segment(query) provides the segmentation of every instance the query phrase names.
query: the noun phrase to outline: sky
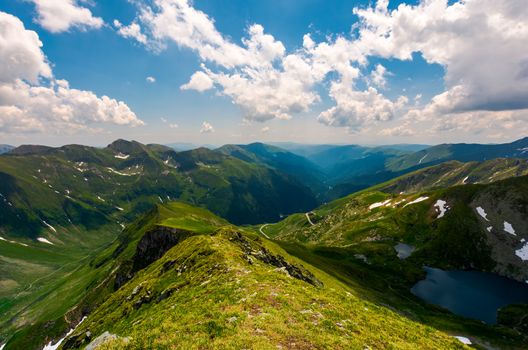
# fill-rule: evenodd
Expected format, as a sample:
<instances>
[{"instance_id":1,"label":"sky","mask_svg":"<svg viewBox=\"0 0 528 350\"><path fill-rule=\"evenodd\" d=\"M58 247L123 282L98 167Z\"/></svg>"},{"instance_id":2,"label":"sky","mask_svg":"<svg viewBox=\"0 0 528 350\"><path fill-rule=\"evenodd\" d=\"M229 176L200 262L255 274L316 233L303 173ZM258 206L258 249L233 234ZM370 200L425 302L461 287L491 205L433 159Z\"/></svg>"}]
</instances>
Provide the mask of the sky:
<instances>
[{"instance_id":1,"label":"sky","mask_svg":"<svg viewBox=\"0 0 528 350\"><path fill-rule=\"evenodd\" d=\"M493 143L508 142L528 135L528 7L525 0L418 0L414 1L260 0L8 0L0 2L0 143L17 145L26 143L54 145L77 143L101 146L119 138L132 139L147 143L190 143L219 145L228 143L275 142L370 144L468 142Z\"/></svg>"}]
</instances>

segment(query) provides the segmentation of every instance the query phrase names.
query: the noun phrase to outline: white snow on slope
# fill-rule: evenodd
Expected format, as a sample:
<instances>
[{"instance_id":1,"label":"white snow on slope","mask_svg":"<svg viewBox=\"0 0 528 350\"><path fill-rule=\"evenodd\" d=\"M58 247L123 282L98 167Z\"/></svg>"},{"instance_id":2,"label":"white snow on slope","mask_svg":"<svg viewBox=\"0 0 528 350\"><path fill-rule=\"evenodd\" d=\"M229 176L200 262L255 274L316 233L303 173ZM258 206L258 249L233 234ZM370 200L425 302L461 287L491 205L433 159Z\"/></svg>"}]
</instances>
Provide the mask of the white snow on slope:
<instances>
[{"instance_id":1,"label":"white snow on slope","mask_svg":"<svg viewBox=\"0 0 528 350\"><path fill-rule=\"evenodd\" d=\"M515 230L514 230L513 226L509 223L505 221L504 222L504 228L503 228L505 232L509 233L516 236Z\"/></svg>"},{"instance_id":2,"label":"white snow on slope","mask_svg":"<svg viewBox=\"0 0 528 350\"><path fill-rule=\"evenodd\" d=\"M113 173L118 174L116 175L127 176L131 176L138 175L138 173L132 173L128 174L120 172L112 168L108 167L106 168Z\"/></svg>"},{"instance_id":3,"label":"white snow on slope","mask_svg":"<svg viewBox=\"0 0 528 350\"><path fill-rule=\"evenodd\" d=\"M405 207L409 205L415 204L426 200L430 197L426 196L423 196L421 197L420 197L406 204L405 204L404 208Z\"/></svg>"},{"instance_id":4,"label":"white snow on slope","mask_svg":"<svg viewBox=\"0 0 528 350\"><path fill-rule=\"evenodd\" d=\"M524 246L519 249L515 251L515 254L524 261L528 260L528 244L527 242Z\"/></svg>"},{"instance_id":5,"label":"white snow on slope","mask_svg":"<svg viewBox=\"0 0 528 350\"><path fill-rule=\"evenodd\" d=\"M47 221L42 220L43 223L53 231L56 233L57 233L57 231L53 226L46 222Z\"/></svg>"},{"instance_id":6,"label":"white snow on slope","mask_svg":"<svg viewBox=\"0 0 528 350\"><path fill-rule=\"evenodd\" d=\"M86 315L85 317L83 317L77 326L69 330L67 334L62 338L58 340L56 344L52 344L52 341L50 341L47 345L46 344L42 350L57 350L61 344L65 339L67 337L74 332L77 327L86 319Z\"/></svg>"},{"instance_id":7,"label":"white snow on slope","mask_svg":"<svg viewBox=\"0 0 528 350\"><path fill-rule=\"evenodd\" d=\"M491 232L493 228L493 227L494 226L490 226L485 229L489 232Z\"/></svg>"},{"instance_id":8,"label":"white snow on slope","mask_svg":"<svg viewBox=\"0 0 528 350\"><path fill-rule=\"evenodd\" d=\"M119 153L117 154L113 157L120 159L128 159L130 155L122 154L123 153Z\"/></svg>"},{"instance_id":9,"label":"white snow on slope","mask_svg":"<svg viewBox=\"0 0 528 350\"><path fill-rule=\"evenodd\" d=\"M36 239L40 242L52 245L54 245L54 244L45 238L41 237L39 237Z\"/></svg>"},{"instance_id":10,"label":"white snow on slope","mask_svg":"<svg viewBox=\"0 0 528 350\"><path fill-rule=\"evenodd\" d=\"M460 336L455 336L453 337L459 340L459 341L463 343L463 344L470 345L472 344L471 340L466 337Z\"/></svg>"},{"instance_id":11,"label":"white snow on slope","mask_svg":"<svg viewBox=\"0 0 528 350\"><path fill-rule=\"evenodd\" d=\"M467 179L468 181L469 176L467 176L462 180L462 184L466 184Z\"/></svg>"},{"instance_id":12,"label":"white snow on slope","mask_svg":"<svg viewBox=\"0 0 528 350\"><path fill-rule=\"evenodd\" d=\"M96 197L103 202L105 202L105 200L99 196Z\"/></svg>"},{"instance_id":13,"label":"white snow on slope","mask_svg":"<svg viewBox=\"0 0 528 350\"><path fill-rule=\"evenodd\" d=\"M441 199L438 199L434 205L434 207L438 209L439 214L437 217L437 219L442 218L445 214L449 208L447 205L447 202Z\"/></svg>"},{"instance_id":14,"label":"white snow on slope","mask_svg":"<svg viewBox=\"0 0 528 350\"><path fill-rule=\"evenodd\" d=\"M23 246L28 247L28 245L24 243L18 242L12 240L8 240L3 237L0 236L0 241L3 241L8 242L12 244L18 244ZM1 347L0 349L1 350Z\"/></svg>"},{"instance_id":15,"label":"white snow on slope","mask_svg":"<svg viewBox=\"0 0 528 350\"><path fill-rule=\"evenodd\" d=\"M378 202L374 203L369 206L369 210L371 210L375 208L387 205L391 202L391 199L389 199L383 202Z\"/></svg>"},{"instance_id":16,"label":"white snow on slope","mask_svg":"<svg viewBox=\"0 0 528 350\"><path fill-rule=\"evenodd\" d=\"M483 208L479 206L479 207L476 208L477 213L483 218L487 221L489 221L488 217L487 219L487 214Z\"/></svg>"},{"instance_id":17,"label":"white snow on slope","mask_svg":"<svg viewBox=\"0 0 528 350\"><path fill-rule=\"evenodd\" d=\"M120 211L123 211L124 209L120 207L116 206L115 208Z\"/></svg>"},{"instance_id":18,"label":"white snow on slope","mask_svg":"<svg viewBox=\"0 0 528 350\"><path fill-rule=\"evenodd\" d=\"M418 164L421 164L425 158L426 158L428 154L426 154L420 159Z\"/></svg>"}]
</instances>

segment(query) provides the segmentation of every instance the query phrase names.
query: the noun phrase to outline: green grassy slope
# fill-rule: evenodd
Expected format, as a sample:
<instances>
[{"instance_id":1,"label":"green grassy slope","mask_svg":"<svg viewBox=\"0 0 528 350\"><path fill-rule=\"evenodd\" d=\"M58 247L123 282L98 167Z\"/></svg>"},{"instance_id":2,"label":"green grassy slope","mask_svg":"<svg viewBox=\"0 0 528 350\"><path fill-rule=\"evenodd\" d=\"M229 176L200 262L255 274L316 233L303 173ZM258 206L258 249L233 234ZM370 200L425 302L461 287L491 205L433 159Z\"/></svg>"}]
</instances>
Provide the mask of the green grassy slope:
<instances>
[{"instance_id":1,"label":"green grassy slope","mask_svg":"<svg viewBox=\"0 0 528 350\"><path fill-rule=\"evenodd\" d=\"M528 177L524 176L500 181L485 185L464 185L415 193L401 192L384 192L384 188L393 189L401 179L397 179L390 183L354 194L321 207L308 214L295 214L278 223L263 228L264 233L275 239L306 244L347 248L355 254L363 254L368 260L384 262L387 257L397 258L393 246L402 241L417 247L410 259L418 268L424 264L444 268L478 269L484 271L492 271L522 281L528 280L528 263L517 256L516 251L521 248L528 235L524 228L528 227ZM445 201L448 208L443 217L439 217L438 200ZM517 228L516 236L508 233L504 228L504 221ZM489 214L487 220L480 216L476 210L479 206ZM310 216L313 226L308 220L306 215ZM414 203L419 198L425 200Z\"/></svg>"},{"instance_id":2,"label":"green grassy slope","mask_svg":"<svg viewBox=\"0 0 528 350\"><path fill-rule=\"evenodd\" d=\"M119 140L102 149L78 145L71 145L55 148L36 146L20 146L11 154L0 156L0 335L11 334L19 328L60 317L86 295L95 282L108 272L109 266L86 266L118 237L124 225L156 205L177 198L206 207L237 223L278 220L281 214L299 210L306 210L316 205L315 199L308 189L276 170L203 149L177 153L163 146Z\"/></svg>"},{"instance_id":3,"label":"green grassy slope","mask_svg":"<svg viewBox=\"0 0 528 350\"><path fill-rule=\"evenodd\" d=\"M99 349L192 348L282 348L303 349L313 348L364 349L464 348L463 344L446 334L468 336L476 343L515 349L520 348L523 338L505 326L488 327L478 322L462 319L437 308L426 305L405 291L405 275L397 276L409 268L407 275L419 274L410 262L400 267L395 259L385 261L384 267L373 260L370 265L350 257L350 248L305 247L295 243L270 242L249 229L237 227L203 209L177 202L158 206L129 225L114 243L89 261L88 268L97 272L83 298L62 317L39 323L11 335L5 349L37 349L50 342L54 343L83 318L88 316L62 343L62 349L82 348L106 332L113 334Z\"/></svg>"},{"instance_id":4,"label":"green grassy slope","mask_svg":"<svg viewBox=\"0 0 528 350\"><path fill-rule=\"evenodd\" d=\"M138 250L153 232L176 229L169 234L179 236L178 242L161 257L140 270L118 290L98 300L100 304L87 318L62 344L62 349L81 348L107 331L116 335L99 348L106 349L180 348L185 349L212 348L231 349L248 348L263 349L280 347L295 349L322 348L348 349L381 348L410 349L414 348L447 349L465 348L462 344L446 334L411 320L388 308L363 299L356 291L333 277L290 255L278 246L252 233L235 227L212 215L180 203L171 203L156 210L127 228L128 233L120 244L126 246L115 260L121 263L138 258ZM13 348L21 343L9 342L5 350ZM163 245L164 240L158 240L156 244Z\"/></svg>"},{"instance_id":5,"label":"green grassy slope","mask_svg":"<svg viewBox=\"0 0 528 350\"><path fill-rule=\"evenodd\" d=\"M248 162L265 165L291 176L310 188L321 200L326 197L327 186L325 185L326 177L321 168L304 157L298 155L285 150L279 147L261 143L254 143L246 145L225 145L217 149L218 152L235 157Z\"/></svg>"}]
</instances>

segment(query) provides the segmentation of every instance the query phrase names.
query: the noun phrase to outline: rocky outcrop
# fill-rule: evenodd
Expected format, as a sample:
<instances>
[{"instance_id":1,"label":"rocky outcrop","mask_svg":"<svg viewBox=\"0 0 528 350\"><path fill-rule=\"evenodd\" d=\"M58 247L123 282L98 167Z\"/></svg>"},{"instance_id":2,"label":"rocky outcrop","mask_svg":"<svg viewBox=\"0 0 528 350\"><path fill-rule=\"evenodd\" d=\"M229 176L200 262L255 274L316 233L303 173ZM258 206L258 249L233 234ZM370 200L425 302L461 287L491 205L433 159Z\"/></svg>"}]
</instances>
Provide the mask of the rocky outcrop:
<instances>
[{"instance_id":1,"label":"rocky outcrop","mask_svg":"<svg viewBox=\"0 0 528 350\"><path fill-rule=\"evenodd\" d=\"M230 241L235 243L241 247L244 255L243 256L246 261L251 264L253 263L253 258L270 265L276 267L282 271L286 272L290 276L310 284L317 287L322 287L323 283L316 278L312 273L303 267L294 265L289 263L280 255L275 255L265 248L248 240L239 232L233 232L230 238Z\"/></svg>"},{"instance_id":2,"label":"rocky outcrop","mask_svg":"<svg viewBox=\"0 0 528 350\"><path fill-rule=\"evenodd\" d=\"M135 254L128 264L124 264L116 274L114 288L118 289L127 282L132 279L136 272L146 267L162 257L167 251L180 242L194 234L193 232L161 226L156 227L145 233L137 245Z\"/></svg>"}]
</instances>

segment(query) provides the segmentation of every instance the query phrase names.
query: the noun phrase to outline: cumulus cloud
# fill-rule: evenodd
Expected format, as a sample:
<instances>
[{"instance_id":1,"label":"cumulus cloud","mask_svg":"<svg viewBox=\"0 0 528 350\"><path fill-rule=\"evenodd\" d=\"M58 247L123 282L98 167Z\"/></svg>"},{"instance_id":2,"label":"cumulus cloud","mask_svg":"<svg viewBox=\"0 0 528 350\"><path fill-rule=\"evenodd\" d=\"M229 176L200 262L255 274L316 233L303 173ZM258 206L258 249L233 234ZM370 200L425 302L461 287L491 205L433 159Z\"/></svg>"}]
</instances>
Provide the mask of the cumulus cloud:
<instances>
[{"instance_id":1,"label":"cumulus cloud","mask_svg":"<svg viewBox=\"0 0 528 350\"><path fill-rule=\"evenodd\" d=\"M339 82L334 82L330 90L330 96L337 102L335 106L321 113L318 118L319 121L326 125L332 126L347 127L352 131L356 131L363 126L391 120L395 114L404 108L408 101L406 97L401 97L395 102L386 98L378 92L375 88L371 87L364 91L355 91L351 89Z\"/></svg>"},{"instance_id":2,"label":"cumulus cloud","mask_svg":"<svg viewBox=\"0 0 528 350\"><path fill-rule=\"evenodd\" d=\"M374 70L371 71L370 78L370 82L375 86L382 89L386 88L387 82L386 77L389 73L383 65L379 64L377 64Z\"/></svg>"},{"instance_id":3,"label":"cumulus cloud","mask_svg":"<svg viewBox=\"0 0 528 350\"><path fill-rule=\"evenodd\" d=\"M51 78L52 74L51 69L41 49L42 44L36 32L25 30L23 23L16 17L0 11L0 52L0 82L5 83L11 83L18 79L23 79L35 83L37 82L39 77Z\"/></svg>"},{"instance_id":4,"label":"cumulus cloud","mask_svg":"<svg viewBox=\"0 0 528 350\"><path fill-rule=\"evenodd\" d=\"M266 126L262 128L261 131L261 132L266 133L268 133L270 131L270 127Z\"/></svg>"},{"instance_id":5,"label":"cumulus cloud","mask_svg":"<svg viewBox=\"0 0 528 350\"><path fill-rule=\"evenodd\" d=\"M215 131L215 130L211 124L209 122L205 121L202 124L200 131L200 133L211 133Z\"/></svg>"},{"instance_id":6,"label":"cumulus cloud","mask_svg":"<svg viewBox=\"0 0 528 350\"><path fill-rule=\"evenodd\" d=\"M327 87L334 105L320 113L318 119L322 124L356 130L395 119L407 123L416 114L426 115L436 124L447 118L452 125L459 120L462 125L468 113L478 111L494 112L528 108L528 59L524 45L528 40L528 8L523 0L470 0L450 2L446 0L422 0L416 5L401 4L395 10L388 10L388 0L379 0L375 5L353 9L359 19L351 36L337 35L317 43L308 33L303 38L302 46L289 53L282 42L269 35L260 24L249 25L239 45L218 31L213 20L206 14L194 8L188 0L154 0L139 5L139 15L130 26L136 24L139 35L128 35L151 49L160 50L170 43L195 51L203 63L201 70L193 74L188 82L180 89L202 91L216 88L221 95L229 97L244 112L243 119L250 121L265 121L271 119L289 119L295 114L308 111L321 100L319 93ZM410 60L417 51L428 63L441 65L445 70L445 91L434 98L421 109L417 109L418 98L410 104L406 97L387 98L381 91L386 88L388 71L379 63L369 72L369 61L374 57L387 59ZM383 132L409 136L409 128L407 124ZM358 88L360 78L369 85L364 89Z\"/></svg>"},{"instance_id":7,"label":"cumulus cloud","mask_svg":"<svg viewBox=\"0 0 528 350\"><path fill-rule=\"evenodd\" d=\"M99 97L92 92L70 88L67 81L54 79L49 63L41 49L42 45L36 33L26 29L21 21L15 16L0 12L0 132L18 133L29 132L59 131L74 132L81 129L86 130L92 125L107 123L136 126L143 124L125 103L105 96Z\"/></svg>"},{"instance_id":8,"label":"cumulus cloud","mask_svg":"<svg viewBox=\"0 0 528 350\"><path fill-rule=\"evenodd\" d=\"M68 31L71 28L76 27L84 30L89 29L97 29L103 27L104 21L98 17L94 17L90 9L79 5L76 0L32 0L35 4L38 16L37 21L42 27L51 32L55 33Z\"/></svg>"},{"instance_id":9,"label":"cumulus cloud","mask_svg":"<svg viewBox=\"0 0 528 350\"><path fill-rule=\"evenodd\" d=\"M149 77L146 77L146 81L149 83L155 83L156 81L157 80L153 77L151 76L147 76Z\"/></svg>"},{"instance_id":10,"label":"cumulus cloud","mask_svg":"<svg viewBox=\"0 0 528 350\"><path fill-rule=\"evenodd\" d=\"M114 26L117 30L117 33L121 36L125 38L131 38L137 41L142 44L147 44L147 38L145 34L143 34L140 26L138 23L134 22L127 26L123 26L119 20L115 19L113 22Z\"/></svg>"},{"instance_id":11,"label":"cumulus cloud","mask_svg":"<svg viewBox=\"0 0 528 350\"><path fill-rule=\"evenodd\" d=\"M195 90L201 92L211 89L213 86L213 80L205 73L201 71L196 71L191 77L190 81L180 87L183 90Z\"/></svg>"},{"instance_id":12,"label":"cumulus cloud","mask_svg":"<svg viewBox=\"0 0 528 350\"><path fill-rule=\"evenodd\" d=\"M386 1L378 1L377 8L370 8L354 11L361 19L360 41L370 48L369 54L388 58L411 59L413 52L420 52L428 62L442 65L446 69L445 81L447 90L434 99L438 110L444 113L477 110L495 111L528 108L528 76L523 73L528 65L525 44L528 40L528 8L524 0L469 0L451 3L445 0L427 0L414 6L402 4L396 10L388 11Z\"/></svg>"}]
</instances>

